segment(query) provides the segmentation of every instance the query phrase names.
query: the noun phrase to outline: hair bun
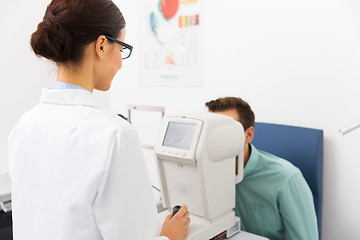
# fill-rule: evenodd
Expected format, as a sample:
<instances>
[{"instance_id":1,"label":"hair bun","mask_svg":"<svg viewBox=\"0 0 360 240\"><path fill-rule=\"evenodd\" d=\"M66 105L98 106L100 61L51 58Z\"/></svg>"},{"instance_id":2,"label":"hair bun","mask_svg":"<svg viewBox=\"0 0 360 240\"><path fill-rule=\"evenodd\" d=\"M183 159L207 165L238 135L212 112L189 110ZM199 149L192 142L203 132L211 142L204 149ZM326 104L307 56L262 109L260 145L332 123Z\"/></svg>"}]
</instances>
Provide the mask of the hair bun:
<instances>
[{"instance_id":1,"label":"hair bun","mask_svg":"<svg viewBox=\"0 0 360 240\"><path fill-rule=\"evenodd\" d=\"M44 57L57 63L80 63L84 55L86 46L92 41L105 33L112 37L116 37L120 34L120 30L124 28L126 24L124 19L118 7L110 0L52 0L45 12L42 22L38 24L37 29L32 35L30 43L35 54Z\"/></svg>"},{"instance_id":2,"label":"hair bun","mask_svg":"<svg viewBox=\"0 0 360 240\"><path fill-rule=\"evenodd\" d=\"M71 54L72 38L71 34L66 28L63 24L59 23L58 20L53 17L51 18L44 18L43 21L38 24L37 29L31 36L31 44L32 48L36 55L45 57L56 62L65 62L71 58Z\"/></svg>"}]
</instances>

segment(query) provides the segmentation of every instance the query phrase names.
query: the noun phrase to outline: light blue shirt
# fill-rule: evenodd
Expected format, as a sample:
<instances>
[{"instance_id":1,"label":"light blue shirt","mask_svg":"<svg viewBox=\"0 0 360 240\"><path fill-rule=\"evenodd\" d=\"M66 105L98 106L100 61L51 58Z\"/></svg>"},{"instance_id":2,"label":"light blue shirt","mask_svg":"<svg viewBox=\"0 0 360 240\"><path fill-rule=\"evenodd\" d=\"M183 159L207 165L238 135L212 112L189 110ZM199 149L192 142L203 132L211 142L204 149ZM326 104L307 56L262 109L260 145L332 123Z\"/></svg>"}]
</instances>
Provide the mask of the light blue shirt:
<instances>
[{"instance_id":1,"label":"light blue shirt","mask_svg":"<svg viewBox=\"0 0 360 240\"><path fill-rule=\"evenodd\" d=\"M235 212L241 219L242 230L266 237L272 240L318 240L318 235L317 220L311 191L307 183L299 169L287 161L271 154L258 150L251 144L251 154L244 170L244 177L243 181L236 185L236 203Z\"/></svg>"},{"instance_id":2,"label":"light blue shirt","mask_svg":"<svg viewBox=\"0 0 360 240\"><path fill-rule=\"evenodd\" d=\"M55 81L52 87L52 89L80 89L88 91L90 91L80 86L68 83L57 81Z\"/></svg>"}]
</instances>

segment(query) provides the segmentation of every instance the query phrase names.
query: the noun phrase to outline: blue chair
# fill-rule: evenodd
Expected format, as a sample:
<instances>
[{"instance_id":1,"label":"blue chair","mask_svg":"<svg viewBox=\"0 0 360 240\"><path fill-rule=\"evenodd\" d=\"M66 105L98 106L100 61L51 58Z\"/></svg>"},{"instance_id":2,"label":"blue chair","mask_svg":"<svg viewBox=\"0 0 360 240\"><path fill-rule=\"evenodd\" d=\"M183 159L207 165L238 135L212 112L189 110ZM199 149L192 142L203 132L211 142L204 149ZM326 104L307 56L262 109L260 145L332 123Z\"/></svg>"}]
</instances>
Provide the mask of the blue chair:
<instances>
[{"instance_id":1,"label":"blue chair","mask_svg":"<svg viewBox=\"0 0 360 240\"><path fill-rule=\"evenodd\" d=\"M318 223L319 235L319 240L321 233L322 200L323 172L323 132L322 130L291 126L275 124L256 122L255 125L255 132L252 144L257 148L283 158L287 160L300 169L310 188L313 194L314 202Z\"/></svg>"}]
</instances>

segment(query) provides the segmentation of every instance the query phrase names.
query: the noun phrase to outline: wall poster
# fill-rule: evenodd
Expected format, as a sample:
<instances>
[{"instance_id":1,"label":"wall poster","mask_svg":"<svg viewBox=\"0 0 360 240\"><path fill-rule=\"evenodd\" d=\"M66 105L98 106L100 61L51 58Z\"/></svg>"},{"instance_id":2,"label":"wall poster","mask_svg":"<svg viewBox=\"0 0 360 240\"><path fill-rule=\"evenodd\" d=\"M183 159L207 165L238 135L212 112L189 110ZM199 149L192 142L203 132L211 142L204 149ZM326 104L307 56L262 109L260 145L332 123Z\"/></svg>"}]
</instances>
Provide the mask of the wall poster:
<instances>
[{"instance_id":1,"label":"wall poster","mask_svg":"<svg viewBox=\"0 0 360 240\"><path fill-rule=\"evenodd\" d=\"M140 84L145 85L176 86L201 86L202 82L202 55L203 53L201 17L201 0L139 0L139 70Z\"/></svg>"}]
</instances>

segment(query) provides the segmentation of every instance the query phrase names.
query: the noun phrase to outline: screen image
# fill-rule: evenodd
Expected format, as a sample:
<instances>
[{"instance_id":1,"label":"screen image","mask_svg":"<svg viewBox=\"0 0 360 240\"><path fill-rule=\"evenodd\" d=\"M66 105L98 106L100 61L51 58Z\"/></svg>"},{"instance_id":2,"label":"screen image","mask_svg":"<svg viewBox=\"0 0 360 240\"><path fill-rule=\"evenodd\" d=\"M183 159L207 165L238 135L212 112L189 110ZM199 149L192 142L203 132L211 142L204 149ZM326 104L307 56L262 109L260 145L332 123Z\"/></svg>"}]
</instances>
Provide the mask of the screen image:
<instances>
[{"instance_id":1,"label":"screen image","mask_svg":"<svg viewBox=\"0 0 360 240\"><path fill-rule=\"evenodd\" d=\"M189 150L191 146L194 134L196 128L196 124L181 123L173 122L169 122L164 139L163 143L163 147L164 146Z\"/></svg>"}]
</instances>

